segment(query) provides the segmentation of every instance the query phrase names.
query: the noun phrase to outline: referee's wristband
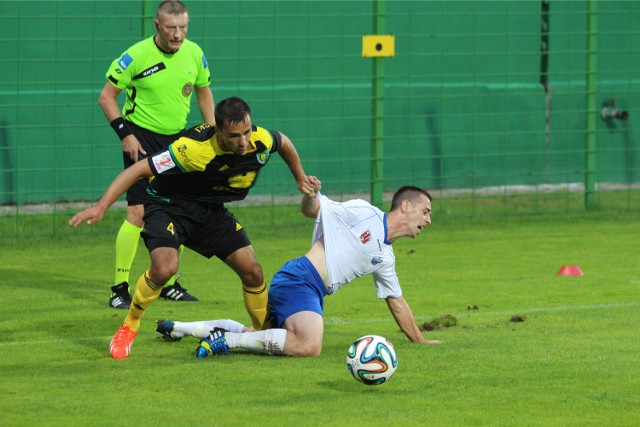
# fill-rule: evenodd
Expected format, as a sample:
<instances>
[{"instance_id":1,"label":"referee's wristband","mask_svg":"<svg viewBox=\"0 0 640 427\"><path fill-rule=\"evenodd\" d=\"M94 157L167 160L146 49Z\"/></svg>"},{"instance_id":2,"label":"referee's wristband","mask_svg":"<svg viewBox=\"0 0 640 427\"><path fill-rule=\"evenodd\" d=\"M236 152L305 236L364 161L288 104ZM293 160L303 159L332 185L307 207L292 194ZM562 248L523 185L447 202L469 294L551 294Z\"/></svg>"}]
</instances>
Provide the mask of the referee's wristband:
<instances>
[{"instance_id":1,"label":"referee's wristband","mask_svg":"<svg viewBox=\"0 0 640 427\"><path fill-rule=\"evenodd\" d=\"M110 122L110 125L121 140L133 133L127 125L123 117L119 117Z\"/></svg>"}]
</instances>

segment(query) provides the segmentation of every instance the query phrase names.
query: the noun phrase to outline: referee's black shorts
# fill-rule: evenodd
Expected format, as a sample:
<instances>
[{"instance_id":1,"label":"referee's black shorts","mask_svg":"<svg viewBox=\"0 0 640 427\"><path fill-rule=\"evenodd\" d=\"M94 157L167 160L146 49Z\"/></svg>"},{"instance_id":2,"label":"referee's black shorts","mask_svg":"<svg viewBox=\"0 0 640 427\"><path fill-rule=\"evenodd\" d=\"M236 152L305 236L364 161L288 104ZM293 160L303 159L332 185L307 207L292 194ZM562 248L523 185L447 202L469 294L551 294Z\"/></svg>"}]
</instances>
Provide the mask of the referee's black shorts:
<instances>
[{"instance_id":1,"label":"referee's black shorts","mask_svg":"<svg viewBox=\"0 0 640 427\"><path fill-rule=\"evenodd\" d=\"M142 147L146 152L146 156L138 152L138 160L158 152L165 150L168 146L182 135L182 132L171 135L166 135L158 134L136 125L131 122L127 121L127 124L140 143ZM148 184L147 180L141 179L132 186L126 193L126 199L129 206L143 204L147 197L146 190ZM123 152L123 162L125 170L135 162L130 157L128 153Z\"/></svg>"},{"instance_id":2,"label":"referee's black shorts","mask_svg":"<svg viewBox=\"0 0 640 427\"><path fill-rule=\"evenodd\" d=\"M244 229L237 221L234 215L222 204L210 204L181 199L174 199L166 201L149 195L145 203L144 228L141 235L149 252L158 247L171 247L177 249L183 245L208 258L215 256L222 260L226 258L238 249L252 245Z\"/></svg>"}]
</instances>

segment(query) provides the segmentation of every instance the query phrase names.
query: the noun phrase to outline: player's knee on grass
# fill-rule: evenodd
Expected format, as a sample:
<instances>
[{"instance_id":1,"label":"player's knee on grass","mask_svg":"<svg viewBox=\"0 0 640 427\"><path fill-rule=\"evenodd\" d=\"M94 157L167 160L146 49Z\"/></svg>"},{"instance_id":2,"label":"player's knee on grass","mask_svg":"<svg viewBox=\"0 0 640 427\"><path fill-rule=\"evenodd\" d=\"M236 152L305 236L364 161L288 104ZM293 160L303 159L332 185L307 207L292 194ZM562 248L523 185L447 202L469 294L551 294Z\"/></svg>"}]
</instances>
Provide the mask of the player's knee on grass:
<instances>
[{"instance_id":1,"label":"player's knee on grass","mask_svg":"<svg viewBox=\"0 0 640 427\"><path fill-rule=\"evenodd\" d=\"M322 342L317 342L316 340L302 339L294 335L289 332L287 336L287 340L285 343L284 353L289 356L308 357L315 357L320 356L322 348Z\"/></svg>"},{"instance_id":2,"label":"player's knee on grass","mask_svg":"<svg viewBox=\"0 0 640 427\"><path fill-rule=\"evenodd\" d=\"M285 343L285 353L292 356L305 357L316 357L320 356L322 350L321 345L304 345L288 351Z\"/></svg>"},{"instance_id":3,"label":"player's knee on grass","mask_svg":"<svg viewBox=\"0 0 640 427\"><path fill-rule=\"evenodd\" d=\"M294 356L307 357L315 357L321 355L324 330L322 314L314 311L304 310L293 314L286 319L283 326L288 332L284 347L285 354Z\"/></svg>"}]
</instances>

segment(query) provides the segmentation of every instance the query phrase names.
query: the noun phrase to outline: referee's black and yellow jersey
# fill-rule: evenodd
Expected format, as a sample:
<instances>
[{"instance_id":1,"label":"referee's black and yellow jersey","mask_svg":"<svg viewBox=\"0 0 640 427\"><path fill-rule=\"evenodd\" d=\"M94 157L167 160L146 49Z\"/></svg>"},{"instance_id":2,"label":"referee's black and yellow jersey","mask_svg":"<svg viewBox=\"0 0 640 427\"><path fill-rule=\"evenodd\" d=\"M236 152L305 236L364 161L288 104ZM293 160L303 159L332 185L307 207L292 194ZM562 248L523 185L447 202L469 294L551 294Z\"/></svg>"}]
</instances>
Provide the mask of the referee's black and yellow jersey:
<instances>
[{"instance_id":1,"label":"referee's black and yellow jersey","mask_svg":"<svg viewBox=\"0 0 640 427\"><path fill-rule=\"evenodd\" d=\"M151 196L169 200L177 198L209 203L222 203L244 199L256 181L260 169L268 163L272 153L278 151L282 143L281 134L253 125L250 141L250 147L241 155L223 151L220 147L213 125L206 123L187 130L184 135L171 144L167 150L148 157L148 161L154 176L147 190Z\"/></svg>"}]
</instances>

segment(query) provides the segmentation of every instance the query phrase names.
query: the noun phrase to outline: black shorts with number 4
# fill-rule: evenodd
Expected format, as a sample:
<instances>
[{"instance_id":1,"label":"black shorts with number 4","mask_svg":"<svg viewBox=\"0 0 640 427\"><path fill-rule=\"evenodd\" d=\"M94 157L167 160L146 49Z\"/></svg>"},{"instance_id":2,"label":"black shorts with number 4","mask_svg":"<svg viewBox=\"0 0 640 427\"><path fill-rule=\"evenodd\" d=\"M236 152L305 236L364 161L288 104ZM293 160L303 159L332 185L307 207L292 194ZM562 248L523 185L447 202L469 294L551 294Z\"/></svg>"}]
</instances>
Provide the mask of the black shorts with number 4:
<instances>
[{"instance_id":1,"label":"black shorts with number 4","mask_svg":"<svg viewBox=\"0 0 640 427\"><path fill-rule=\"evenodd\" d=\"M215 256L223 260L237 250L252 245L244 229L237 221L234 215L222 204L209 204L179 199L167 201L150 195L145 202L144 227L141 235L149 252L158 247L167 247L178 248L183 245L208 258Z\"/></svg>"}]
</instances>

